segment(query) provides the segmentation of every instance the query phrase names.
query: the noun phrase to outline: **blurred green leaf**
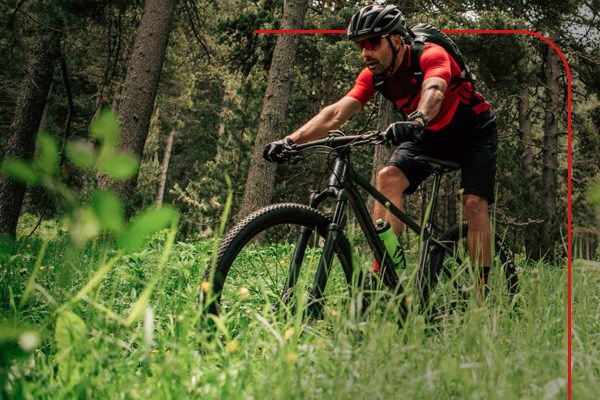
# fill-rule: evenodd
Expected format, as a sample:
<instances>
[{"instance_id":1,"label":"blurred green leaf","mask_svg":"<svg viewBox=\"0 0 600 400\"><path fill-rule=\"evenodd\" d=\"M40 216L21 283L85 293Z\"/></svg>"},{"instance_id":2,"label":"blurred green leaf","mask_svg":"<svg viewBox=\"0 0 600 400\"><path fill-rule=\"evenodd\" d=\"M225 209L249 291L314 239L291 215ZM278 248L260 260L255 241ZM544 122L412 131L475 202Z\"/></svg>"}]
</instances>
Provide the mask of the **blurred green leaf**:
<instances>
[{"instance_id":1,"label":"blurred green leaf","mask_svg":"<svg viewBox=\"0 0 600 400\"><path fill-rule=\"evenodd\" d=\"M118 239L119 247L125 251L135 251L143 246L147 237L152 234L160 230L168 227L176 221L178 217L178 213L176 209L164 205L163 207L146 210L136 217Z\"/></svg>"},{"instance_id":2,"label":"blurred green leaf","mask_svg":"<svg viewBox=\"0 0 600 400\"><path fill-rule=\"evenodd\" d=\"M45 133L39 133L37 137L37 141L36 145L37 149L37 155L33 158L32 167L36 170L41 172L44 174L53 176L59 164L59 148L56 139L50 135Z\"/></svg>"},{"instance_id":3,"label":"blurred green leaf","mask_svg":"<svg viewBox=\"0 0 600 400\"><path fill-rule=\"evenodd\" d=\"M74 244L80 247L84 245L90 240L94 239L100 232L102 227L99 219L92 207L87 205L80 208L76 209L73 215L69 229L71 238Z\"/></svg>"},{"instance_id":4,"label":"blurred green leaf","mask_svg":"<svg viewBox=\"0 0 600 400\"><path fill-rule=\"evenodd\" d=\"M103 172L112 177L119 180L126 180L135 176L138 170L139 162L135 157L125 154L113 154L108 157L103 159L100 168Z\"/></svg>"},{"instance_id":5,"label":"blurred green leaf","mask_svg":"<svg viewBox=\"0 0 600 400\"><path fill-rule=\"evenodd\" d=\"M2 172L3 172L15 180L19 182L24 183L28 185L37 185L40 181L40 177L38 173L34 170L29 162L19 159L11 159L4 162L2 166Z\"/></svg>"},{"instance_id":6,"label":"blurred green leaf","mask_svg":"<svg viewBox=\"0 0 600 400\"><path fill-rule=\"evenodd\" d=\"M57 357L59 369L59 374L63 380L69 380L76 367L77 356L82 354L86 348L88 331L86 325L80 317L71 311L66 310L59 313L57 317L55 331L55 337L57 349Z\"/></svg>"},{"instance_id":7,"label":"blurred green leaf","mask_svg":"<svg viewBox=\"0 0 600 400\"><path fill-rule=\"evenodd\" d=\"M91 169L95 164L97 157L93 144L83 139L72 139L67 142L65 150L66 156L74 165L82 169Z\"/></svg>"},{"instance_id":8,"label":"blurred green leaf","mask_svg":"<svg viewBox=\"0 0 600 400\"><path fill-rule=\"evenodd\" d=\"M81 318L76 314L70 311L66 310L61 312L57 317L55 332L55 338L57 346L59 352L63 351L67 351L72 348L79 348L84 347L87 341L87 327Z\"/></svg>"},{"instance_id":9,"label":"blurred green leaf","mask_svg":"<svg viewBox=\"0 0 600 400\"><path fill-rule=\"evenodd\" d=\"M123 227L124 211L121 202L113 192L99 192L94 195L91 201L91 205L98 220L103 228L113 232L120 232Z\"/></svg>"},{"instance_id":10,"label":"blurred green leaf","mask_svg":"<svg viewBox=\"0 0 600 400\"><path fill-rule=\"evenodd\" d=\"M117 115L112 110L105 109L92 124L90 128L93 137L101 140L104 148L111 151L116 147L119 136L119 127Z\"/></svg>"}]
</instances>

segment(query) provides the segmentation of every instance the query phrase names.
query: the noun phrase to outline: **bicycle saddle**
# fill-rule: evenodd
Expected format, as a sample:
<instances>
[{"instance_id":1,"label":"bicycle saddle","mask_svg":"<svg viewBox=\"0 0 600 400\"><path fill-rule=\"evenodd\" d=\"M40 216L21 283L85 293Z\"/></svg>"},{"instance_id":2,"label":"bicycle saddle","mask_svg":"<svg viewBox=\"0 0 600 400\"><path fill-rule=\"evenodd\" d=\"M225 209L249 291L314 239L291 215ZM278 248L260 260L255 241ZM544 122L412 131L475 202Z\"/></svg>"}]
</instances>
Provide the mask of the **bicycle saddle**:
<instances>
[{"instance_id":1,"label":"bicycle saddle","mask_svg":"<svg viewBox=\"0 0 600 400\"><path fill-rule=\"evenodd\" d=\"M430 165L434 170L441 170L444 172L448 172L456 170L460 168L459 164L455 162L426 156L416 156L413 160L420 162Z\"/></svg>"}]
</instances>

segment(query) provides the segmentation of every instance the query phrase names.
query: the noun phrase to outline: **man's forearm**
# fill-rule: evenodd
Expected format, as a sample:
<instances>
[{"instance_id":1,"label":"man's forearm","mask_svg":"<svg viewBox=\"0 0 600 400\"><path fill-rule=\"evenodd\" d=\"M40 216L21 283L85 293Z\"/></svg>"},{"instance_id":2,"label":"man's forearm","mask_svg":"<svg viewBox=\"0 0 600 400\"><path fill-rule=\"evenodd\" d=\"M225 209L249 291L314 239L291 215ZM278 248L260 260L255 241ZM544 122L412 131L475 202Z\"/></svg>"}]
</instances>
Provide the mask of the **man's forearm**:
<instances>
[{"instance_id":1,"label":"man's forearm","mask_svg":"<svg viewBox=\"0 0 600 400\"><path fill-rule=\"evenodd\" d=\"M359 101L347 96L345 96L337 102L328 106L321 110L318 114L293 133L288 136L294 143L303 143L322 138L327 135L329 131L338 129L351 117L360 111L362 105Z\"/></svg>"},{"instance_id":2,"label":"man's forearm","mask_svg":"<svg viewBox=\"0 0 600 400\"><path fill-rule=\"evenodd\" d=\"M325 108L296 131L288 136L294 143L303 143L308 142L322 138L326 136L330 130L338 129L332 119L333 113L326 108Z\"/></svg>"},{"instance_id":3,"label":"man's forearm","mask_svg":"<svg viewBox=\"0 0 600 400\"><path fill-rule=\"evenodd\" d=\"M421 98L417 107L417 110L425 114L430 121L437 116L444 98L444 92L447 86L445 82L441 79L435 78L431 78L423 82L423 87L421 93Z\"/></svg>"}]
</instances>

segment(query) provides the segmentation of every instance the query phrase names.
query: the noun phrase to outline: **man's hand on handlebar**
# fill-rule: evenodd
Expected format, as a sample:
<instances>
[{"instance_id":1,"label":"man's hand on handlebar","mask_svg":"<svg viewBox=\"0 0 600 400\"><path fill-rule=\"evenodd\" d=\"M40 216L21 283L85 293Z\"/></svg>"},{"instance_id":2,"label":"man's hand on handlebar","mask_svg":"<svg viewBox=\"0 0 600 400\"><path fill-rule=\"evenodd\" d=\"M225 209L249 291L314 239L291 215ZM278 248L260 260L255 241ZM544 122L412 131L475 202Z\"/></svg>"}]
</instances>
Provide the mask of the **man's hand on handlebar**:
<instances>
[{"instance_id":1,"label":"man's hand on handlebar","mask_svg":"<svg viewBox=\"0 0 600 400\"><path fill-rule=\"evenodd\" d=\"M422 137L423 129L423 125L417 121L399 121L401 122L392 123L383 133L385 140L392 145L397 146L401 143L407 141L413 141L418 139Z\"/></svg>"},{"instance_id":2,"label":"man's hand on handlebar","mask_svg":"<svg viewBox=\"0 0 600 400\"><path fill-rule=\"evenodd\" d=\"M288 138L285 138L269 143L263 147L263 158L267 161L271 162L275 162L279 164L283 163L289 158L284 155L284 150L289 150L293 144L292 140Z\"/></svg>"}]
</instances>

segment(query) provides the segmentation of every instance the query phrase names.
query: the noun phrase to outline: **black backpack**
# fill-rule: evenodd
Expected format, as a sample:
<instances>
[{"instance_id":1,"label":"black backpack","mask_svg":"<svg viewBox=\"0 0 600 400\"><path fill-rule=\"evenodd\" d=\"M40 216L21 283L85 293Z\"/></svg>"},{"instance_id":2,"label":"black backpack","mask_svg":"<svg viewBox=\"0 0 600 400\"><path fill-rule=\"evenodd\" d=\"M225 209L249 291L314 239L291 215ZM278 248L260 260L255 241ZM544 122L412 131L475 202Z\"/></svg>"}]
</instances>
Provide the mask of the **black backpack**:
<instances>
[{"instance_id":1,"label":"black backpack","mask_svg":"<svg viewBox=\"0 0 600 400\"><path fill-rule=\"evenodd\" d=\"M407 106L411 104L420 89L423 79L423 72L421 71L420 60L426 42L434 43L444 48L460 67L462 72L461 76L452 78L450 82L449 86L458 85L465 81L475 84L476 78L465 63L462 55L456 44L444 33L438 28L425 23L419 23L407 28L408 35L403 38L405 43L410 45L411 53L411 68L417 81L416 89L409 99L406 103ZM373 82L376 89L386 98L385 75L373 77Z\"/></svg>"}]
</instances>

